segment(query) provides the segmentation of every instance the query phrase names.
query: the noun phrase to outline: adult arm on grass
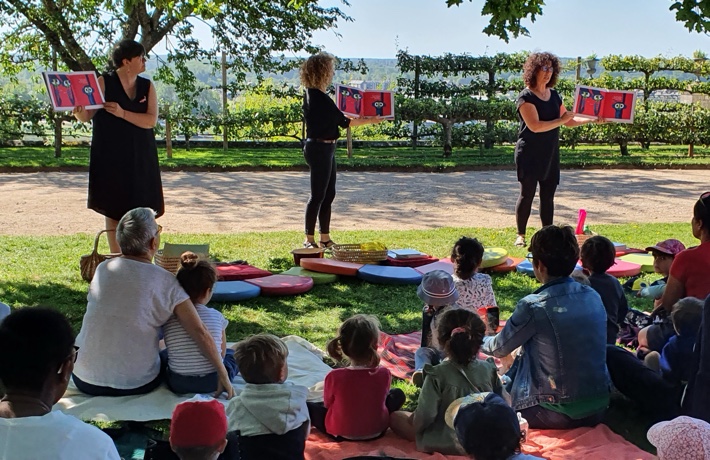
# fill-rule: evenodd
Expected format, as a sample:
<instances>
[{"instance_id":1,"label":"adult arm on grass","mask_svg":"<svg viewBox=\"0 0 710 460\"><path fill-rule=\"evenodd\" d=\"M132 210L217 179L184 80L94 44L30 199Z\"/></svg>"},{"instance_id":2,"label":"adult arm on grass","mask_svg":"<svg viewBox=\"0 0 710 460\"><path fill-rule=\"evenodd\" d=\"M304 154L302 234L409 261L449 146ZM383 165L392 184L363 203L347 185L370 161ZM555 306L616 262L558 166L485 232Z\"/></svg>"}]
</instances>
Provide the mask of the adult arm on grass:
<instances>
[{"instance_id":1,"label":"adult arm on grass","mask_svg":"<svg viewBox=\"0 0 710 460\"><path fill-rule=\"evenodd\" d=\"M174 312L179 322L190 336L195 342L204 356L209 360L218 372L218 389L214 396L219 396L223 391L227 391L227 399L231 399L234 395L233 389L219 352L211 335L199 317L192 302L189 299L182 302L175 307Z\"/></svg>"}]
</instances>

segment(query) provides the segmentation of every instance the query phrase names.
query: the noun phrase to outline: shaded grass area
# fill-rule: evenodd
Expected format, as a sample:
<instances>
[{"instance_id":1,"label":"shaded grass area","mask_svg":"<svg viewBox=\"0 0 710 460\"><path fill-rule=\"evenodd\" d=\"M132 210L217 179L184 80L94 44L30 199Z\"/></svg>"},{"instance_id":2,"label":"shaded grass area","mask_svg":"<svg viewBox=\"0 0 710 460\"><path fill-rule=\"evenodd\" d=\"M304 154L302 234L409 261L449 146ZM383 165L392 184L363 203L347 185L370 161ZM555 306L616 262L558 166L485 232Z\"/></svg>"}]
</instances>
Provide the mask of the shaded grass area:
<instances>
[{"instance_id":1,"label":"shaded grass area","mask_svg":"<svg viewBox=\"0 0 710 460\"><path fill-rule=\"evenodd\" d=\"M421 302L417 297L414 286L388 286L369 284L353 278L342 278L338 283L317 286L306 294L293 297L262 297L232 304L213 304L230 322L227 331L228 340L235 341L254 333L268 331L280 336L294 334L301 336L322 348L335 334L342 320L356 313L375 314L380 320L384 331L391 334L411 332L420 328ZM56 308L66 315L77 333L80 327L86 304L87 284L81 280L78 267L80 255L90 252L93 244L93 235L78 234L69 236L35 237L0 236L0 258L3 262L3 272L0 281L0 300L14 307L43 305ZM281 271L293 265L289 250L300 246L302 235L297 232L251 232L236 234L164 234L162 242L183 243L210 243L211 257L225 261L243 259L259 267ZM463 235L476 236L488 247L506 247L513 256L524 257L526 250L511 247L514 229L454 228L441 228L433 230L385 231L344 231L336 235L339 242L381 241L391 248L413 247L439 257L448 257L453 242ZM597 225L593 229L615 241L623 242L632 247L645 247L667 238L678 238L687 245L697 244L687 224ZM644 449L650 449L644 435L649 421L631 408L623 398L615 397L606 422L617 432ZM493 276L493 283L502 318L508 318L519 299L540 286L533 278L515 273ZM407 382L398 381L393 384L403 389L409 397L405 408L412 409L416 407L417 390ZM646 310L652 309L648 299L629 298L631 306ZM168 423L162 422L155 425L166 432ZM646 275L647 280L657 279L658 275ZM108 252L105 246L99 252Z\"/></svg>"},{"instance_id":2,"label":"shaded grass area","mask_svg":"<svg viewBox=\"0 0 710 460\"><path fill-rule=\"evenodd\" d=\"M440 147L420 147L415 150L405 147L356 148L351 159L346 157L344 145L339 145L338 160L341 169L368 170L450 171L457 170L513 167L514 146L499 146L490 150L471 148L456 149L451 157L444 158ZM232 148L224 151L220 148L194 148L187 152L184 148L174 148L172 159L167 159L164 148L159 149L160 163L163 170L179 169L232 170L275 170L306 169L299 147ZM571 168L592 167L697 167L710 164L710 148L696 147L694 158L687 157L687 146L652 146L648 151L631 145L628 156L621 156L615 146L580 146L575 149L561 148L561 166ZM0 171L43 169L83 169L88 167L89 148L85 146L75 147L64 147L62 157L56 159L51 147L0 147Z\"/></svg>"}]
</instances>

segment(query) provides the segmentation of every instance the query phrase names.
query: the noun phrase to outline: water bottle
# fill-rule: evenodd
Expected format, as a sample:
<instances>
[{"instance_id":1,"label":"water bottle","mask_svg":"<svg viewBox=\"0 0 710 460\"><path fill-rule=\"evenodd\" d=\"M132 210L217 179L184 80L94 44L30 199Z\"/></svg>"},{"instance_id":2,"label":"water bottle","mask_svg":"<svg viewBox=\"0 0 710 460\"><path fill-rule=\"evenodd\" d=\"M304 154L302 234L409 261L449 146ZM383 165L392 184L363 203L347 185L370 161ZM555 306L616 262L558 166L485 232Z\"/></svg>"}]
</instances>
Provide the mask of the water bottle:
<instances>
[{"instance_id":1,"label":"water bottle","mask_svg":"<svg viewBox=\"0 0 710 460\"><path fill-rule=\"evenodd\" d=\"M517 411L517 416L520 428L522 441L520 442L525 443L527 440L527 434L529 426L528 421L524 418L523 418L521 413Z\"/></svg>"}]
</instances>

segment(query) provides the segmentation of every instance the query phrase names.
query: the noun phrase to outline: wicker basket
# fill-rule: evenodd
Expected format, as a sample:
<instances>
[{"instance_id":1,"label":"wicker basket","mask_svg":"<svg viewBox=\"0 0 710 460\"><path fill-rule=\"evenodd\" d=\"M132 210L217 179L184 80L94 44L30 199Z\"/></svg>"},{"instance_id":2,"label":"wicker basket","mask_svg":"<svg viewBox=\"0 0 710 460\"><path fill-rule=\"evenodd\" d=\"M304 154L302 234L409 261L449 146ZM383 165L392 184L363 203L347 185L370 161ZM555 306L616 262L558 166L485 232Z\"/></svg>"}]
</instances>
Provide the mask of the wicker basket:
<instances>
[{"instance_id":1,"label":"wicker basket","mask_svg":"<svg viewBox=\"0 0 710 460\"><path fill-rule=\"evenodd\" d=\"M180 267L180 256L172 257L168 257L163 255L163 250L161 249L156 252L154 256L154 263L175 275Z\"/></svg>"},{"instance_id":2,"label":"wicker basket","mask_svg":"<svg viewBox=\"0 0 710 460\"><path fill-rule=\"evenodd\" d=\"M377 263L387 259L387 249L379 250L362 250L360 244L336 244L332 246L332 255L333 259L340 261L366 264L371 263Z\"/></svg>"},{"instance_id":3,"label":"wicker basket","mask_svg":"<svg viewBox=\"0 0 710 460\"><path fill-rule=\"evenodd\" d=\"M103 254L98 254L98 246L101 235L106 232L113 231L115 230L101 230L96 235L93 250L90 254L81 256L80 261L80 270L82 278L87 282L91 282L93 278L96 269L99 264L104 261L112 258L121 256L121 253Z\"/></svg>"},{"instance_id":4,"label":"wicker basket","mask_svg":"<svg viewBox=\"0 0 710 460\"><path fill-rule=\"evenodd\" d=\"M581 248L586 240L595 235L591 234L575 234L579 247Z\"/></svg>"}]
</instances>

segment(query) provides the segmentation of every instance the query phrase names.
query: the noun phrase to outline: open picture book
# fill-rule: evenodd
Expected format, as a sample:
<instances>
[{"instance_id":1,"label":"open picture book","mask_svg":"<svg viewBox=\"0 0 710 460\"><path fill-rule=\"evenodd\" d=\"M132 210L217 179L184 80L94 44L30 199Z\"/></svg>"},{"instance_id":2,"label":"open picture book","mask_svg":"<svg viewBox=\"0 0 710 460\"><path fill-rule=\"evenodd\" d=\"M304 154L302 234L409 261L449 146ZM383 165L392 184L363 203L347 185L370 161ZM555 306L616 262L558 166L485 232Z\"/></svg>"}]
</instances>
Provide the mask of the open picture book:
<instances>
[{"instance_id":1,"label":"open picture book","mask_svg":"<svg viewBox=\"0 0 710 460\"><path fill-rule=\"evenodd\" d=\"M358 88L337 84L335 85L336 97L336 104L341 111L346 115L353 118L370 117L374 117L378 116L388 119L394 119L394 92L381 90L363 90Z\"/></svg>"},{"instance_id":2,"label":"open picture book","mask_svg":"<svg viewBox=\"0 0 710 460\"><path fill-rule=\"evenodd\" d=\"M43 75L50 99L54 111L67 111L79 106L89 109L95 109L103 107L105 101L103 93L98 82L98 77L94 71L67 72L51 71L45 71Z\"/></svg>"},{"instance_id":3,"label":"open picture book","mask_svg":"<svg viewBox=\"0 0 710 460\"><path fill-rule=\"evenodd\" d=\"M578 116L590 118L596 118L601 117L610 122L627 123L633 123L635 105L636 101L636 93L633 91L611 90L587 86L577 85L575 89L573 110Z\"/></svg>"}]
</instances>

